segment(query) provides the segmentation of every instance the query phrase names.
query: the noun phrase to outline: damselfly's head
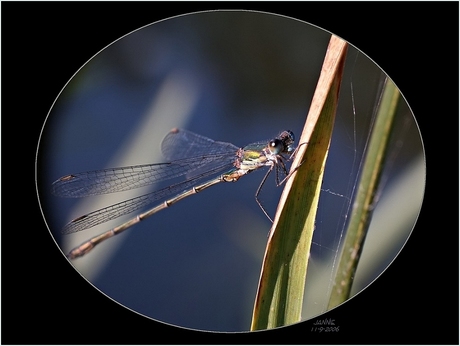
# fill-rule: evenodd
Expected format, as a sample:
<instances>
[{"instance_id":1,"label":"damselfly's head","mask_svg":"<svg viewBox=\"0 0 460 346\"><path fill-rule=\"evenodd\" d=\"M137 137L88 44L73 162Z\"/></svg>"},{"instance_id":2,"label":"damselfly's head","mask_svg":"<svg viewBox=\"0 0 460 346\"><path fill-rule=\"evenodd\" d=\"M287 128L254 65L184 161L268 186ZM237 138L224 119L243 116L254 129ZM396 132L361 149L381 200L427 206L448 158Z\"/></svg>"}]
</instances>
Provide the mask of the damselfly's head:
<instances>
[{"instance_id":1,"label":"damselfly's head","mask_svg":"<svg viewBox=\"0 0 460 346\"><path fill-rule=\"evenodd\" d=\"M272 153L276 155L276 154L285 153L289 153L293 152L295 148L294 145L295 138L293 132L289 130L287 130L282 132L279 136L269 142L269 148L271 152Z\"/></svg>"}]
</instances>

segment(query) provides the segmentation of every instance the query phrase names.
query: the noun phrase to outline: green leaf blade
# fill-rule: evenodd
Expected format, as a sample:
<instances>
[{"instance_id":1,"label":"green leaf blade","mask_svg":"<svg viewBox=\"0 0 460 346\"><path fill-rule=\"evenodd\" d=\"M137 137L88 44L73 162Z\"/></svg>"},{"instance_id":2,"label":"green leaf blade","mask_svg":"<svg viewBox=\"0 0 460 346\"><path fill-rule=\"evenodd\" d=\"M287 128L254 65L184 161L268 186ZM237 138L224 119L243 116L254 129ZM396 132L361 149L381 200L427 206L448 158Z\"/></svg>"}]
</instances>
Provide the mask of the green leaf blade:
<instances>
[{"instance_id":1,"label":"green leaf blade","mask_svg":"<svg viewBox=\"0 0 460 346\"><path fill-rule=\"evenodd\" d=\"M316 214L325 164L330 143L337 105L341 79L346 53L347 43L333 35L329 45L318 84L299 143L298 151L291 167L291 176L286 183L269 237L264 259L253 315L251 330L269 329L301 321L301 315L308 261L315 223Z\"/></svg>"},{"instance_id":2,"label":"green leaf blade","mask_svg":"<svg viewBox=\"0 0 460 346\"><path fill-rule=\"evenodd\" d=\"M398 89L391 80L387 80L384 87L383 94L377 113L377 116L365 157L357 192L356 200L353 204L349 225L346 231L344 243L338 263L338 267L334 281L333 287L330 298L328 308L331 309L347 300L350 296L353 281L363 247L369 225L374 207L375 198L382 171L389 140L393 126L396 109L400 94Z\"/></svg>"}]
</instances>

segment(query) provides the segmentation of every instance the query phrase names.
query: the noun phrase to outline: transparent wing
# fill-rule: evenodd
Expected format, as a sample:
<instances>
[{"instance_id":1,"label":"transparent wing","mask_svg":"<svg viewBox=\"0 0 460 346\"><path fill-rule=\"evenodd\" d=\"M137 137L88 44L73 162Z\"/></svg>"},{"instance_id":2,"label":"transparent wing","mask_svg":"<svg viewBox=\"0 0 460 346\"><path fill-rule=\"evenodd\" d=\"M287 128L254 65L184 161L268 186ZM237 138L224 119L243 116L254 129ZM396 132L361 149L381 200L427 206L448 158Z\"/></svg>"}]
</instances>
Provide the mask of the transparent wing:
<instances>
[{"instance_id":1,"label":"transparent wing","mask_svg":"<svg viewBox=\"0 0 460 346\"><path fill-rule=\"evenodd\" d=\"M143 208L152 203L159 200L165 200L170 196L176 195L191 187L196 186L199 181L211 175L215 176L220 173L230 170L233 166L233 162L227 156L227 160L218 161L216 165L211 170L197 175L190 179L141 196L117 203L112 205L92 212L79 217L73 220L66 225L62 231L63 235L84 230Z\"/></svg>"},{"instance_id":2,"label":"transparent wing","mask_svg":"<svg viewBox=\"0 0 460 346\"><path fill-rule=\"evenodd\" d=\"M233 152L235 155L238 147L230 143L216 141L183 129L172 129L165 137L162 142L161 147L162 153L167 160L180 160L192 157L197 157L205 155L224 155Z\"/></svg>"},{"instance_id":3,"label":"transparent wing","mask_svg":"<svg viewBox=\"0 0 460 346\"><path fill-rule=\"evenodd\" d=\"M156 183L184 175L192 176L194 171L204 166L212 166L212 161L219 161L236 155L238 148L230 143L218 142L185 130L174 129L163 139L162 150L166 158L173 161L166 163L137 165L131 166L90 171L67 175L59 179L52 184L52 193L61 197L83 197L129 190Z\"/></svg>"},{"instance_id":4,"label":"transparent wing","mask_svg":"<svg viewBox=\"0 0 460 346\"><path fill-rule=\"evenodd\" d=\"M204 165L206 165L215 160L222 159L222 154L220 157L212 156L185 159L180 161L167 163L140 165L91 171L73 174L62 177L52 184L52 193L61 197L82 197L124 191L152 184L184 175L195 170Z\"/></svg>"}]
</instances>

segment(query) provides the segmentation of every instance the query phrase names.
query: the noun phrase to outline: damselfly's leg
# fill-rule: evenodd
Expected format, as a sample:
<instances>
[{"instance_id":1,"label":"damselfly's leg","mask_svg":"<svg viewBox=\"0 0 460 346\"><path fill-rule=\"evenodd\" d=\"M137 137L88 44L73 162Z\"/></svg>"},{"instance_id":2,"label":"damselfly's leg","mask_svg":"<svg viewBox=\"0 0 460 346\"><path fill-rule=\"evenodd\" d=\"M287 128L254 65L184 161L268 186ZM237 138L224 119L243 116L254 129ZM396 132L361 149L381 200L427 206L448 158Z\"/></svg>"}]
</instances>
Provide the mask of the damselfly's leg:
<instances>
[{"instance_id":1,"label":"damselfly's leg","mask_svg":"<svg viewBox=\"0 0 460 346\"><path fill-rule=\"evenodd\" d=\"M258 197L263 185L272 171L274 167L274 165L272 165L265 175L260 184L259 185L258 189L256 190L255 197L257 203L263 212L269 220L273 223L273 221L271 217L268 214L266 210L263 206Z\"/></svg>"}]
</instances>

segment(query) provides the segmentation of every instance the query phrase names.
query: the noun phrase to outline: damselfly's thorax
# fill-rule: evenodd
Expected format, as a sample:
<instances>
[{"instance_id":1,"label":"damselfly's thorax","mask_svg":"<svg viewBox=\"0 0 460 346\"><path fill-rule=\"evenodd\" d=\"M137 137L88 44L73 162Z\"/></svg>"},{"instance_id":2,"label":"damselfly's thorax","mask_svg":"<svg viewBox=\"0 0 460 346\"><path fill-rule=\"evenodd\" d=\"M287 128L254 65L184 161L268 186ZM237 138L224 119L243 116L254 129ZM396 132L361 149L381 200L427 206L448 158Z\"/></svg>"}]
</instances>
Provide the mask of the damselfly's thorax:
<instances>
[{"instance_id":1,"label":"damselfly's thorax","mask_svg":"<svg viewBox=\"0 0 460 346\"><path fill-rule=\"evenodd\" d=\"M242 171L248 172L264 166L272 166L277 164L279 159L283 158L282 154L291 154L294 150L294 135L292 131L287 130L282 132L279 136L267 142L259 142L251 144L243 148L238 150L234 166Z\"/></svg>"}]
</instances>

